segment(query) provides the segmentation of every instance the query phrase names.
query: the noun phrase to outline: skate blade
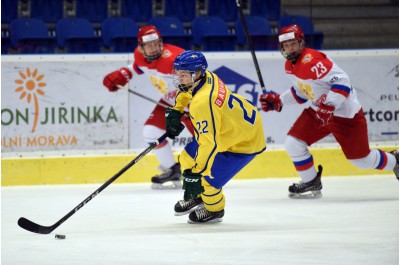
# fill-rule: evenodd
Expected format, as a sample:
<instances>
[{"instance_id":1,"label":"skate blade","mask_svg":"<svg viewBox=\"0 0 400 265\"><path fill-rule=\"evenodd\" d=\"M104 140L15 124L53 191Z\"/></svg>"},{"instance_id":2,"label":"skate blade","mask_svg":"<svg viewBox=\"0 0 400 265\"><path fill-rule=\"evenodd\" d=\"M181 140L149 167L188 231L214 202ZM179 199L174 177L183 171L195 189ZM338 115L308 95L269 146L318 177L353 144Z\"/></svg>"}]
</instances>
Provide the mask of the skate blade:
<instances>
[{"instance_id":1,"label":"skate blade","mask_svg":"<svg viewBox=\"0 0 400 265\"><path fill-rule=\"evenodd\" d=\"M189 219L188 220L187 222L190 224L206 224L204 225L218 223L223 221L223 218L218 218L205 222L195 222Z\"/></svg>"},{"instance_id":2,"label":"skate blade","mask_svg":"<svg viewBox=\"0 0 400 265\"><path fill-rule=\"evenodd\" d=\"M311 192L299 193L289 193L288 196L289 198L294 199L318 199L322 197L322 195L321 191L309 191Z\"/></svg>"},{"instance_id":3,"label":"skate blade","mask_svg":"<svg viewBox=\"0 0 400 265\"><path fill-rule=\"evenodd\" d=\"M189 214L194 211L198 209L204 208L204 204L203 203L198 205L197 205L189 210L184 212L175 212L174 215L176 216L180 216Z\"/></svg>"},{"instance_id":4,"label":"skate blade","mask_svg":"<svg viewBox=\"0 0 400 265\"><path fill-rule=\"evenodd\" d=\"M152 183L151 188L155 190L164 190L181 189L182 187L182 183L179 181L168 181L164 183Z\"/></svg>"}]
</instances>

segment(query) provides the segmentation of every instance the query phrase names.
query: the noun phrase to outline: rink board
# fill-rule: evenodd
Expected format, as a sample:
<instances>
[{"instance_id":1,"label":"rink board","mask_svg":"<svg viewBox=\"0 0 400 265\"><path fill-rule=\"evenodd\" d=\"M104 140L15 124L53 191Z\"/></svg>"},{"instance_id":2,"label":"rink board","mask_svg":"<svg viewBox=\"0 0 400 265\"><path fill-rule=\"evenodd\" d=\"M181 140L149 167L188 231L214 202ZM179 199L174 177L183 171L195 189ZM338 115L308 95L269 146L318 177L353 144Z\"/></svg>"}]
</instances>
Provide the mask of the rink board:
<instances>
[{"instance_id":1,"label":"rink board","mask_svg":"<svg viewBox=\"0 0 400 265\"><path fill-rule=\"evenodd\" d=\"M2 158L2 186L25 185L66 184L104 183L118 172L133 159L137 155L120 154L122 155L80 156L73 156L41 158ZM274 178L299 177L290 159L285 150L268 150L258 156L244 169L235 176L236 179ZM377 174L390 174L390 171L383 171L368 169L359 169L346 160L341 149L337 148L315 148L310 150L314 157L314 161L315 165L321 164L324 168L323 172L323 176L343 176L356 175L361 176ZM150 182L151 177L157 174L158 161L154 155L151 153L144 157L115 181L122 183ZM386 151L397 149L399 148L395 146L378 147Z\"/></svg>"}]
</instances>

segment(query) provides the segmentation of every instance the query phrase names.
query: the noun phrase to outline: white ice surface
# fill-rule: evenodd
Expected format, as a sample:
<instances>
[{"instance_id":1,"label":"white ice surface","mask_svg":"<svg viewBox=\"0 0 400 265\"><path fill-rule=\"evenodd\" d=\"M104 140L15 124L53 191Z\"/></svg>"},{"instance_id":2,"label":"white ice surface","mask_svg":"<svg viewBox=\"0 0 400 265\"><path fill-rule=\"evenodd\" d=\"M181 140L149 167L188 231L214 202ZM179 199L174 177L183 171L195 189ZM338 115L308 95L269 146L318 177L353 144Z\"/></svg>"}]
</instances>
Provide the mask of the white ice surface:
<instances>
[{"instance_id":1,"label":"white ice surface","mask_svg":"<svg viewBox=\"0 0 400 265\"><path fill-rule=\"evenodd\" d=\"M287 187L296 179L231 180L224 189L227 201L224 220L221 224L201 225L186 224L187 216L176 217L173 213L173 206L183 195L182 190L156 191L150 189L150 184L112 184L49 235L35 234L21 229L17 224L18 217L25 217L42 225L53 225L101 185L42 186L20 187L3 187L1 197L2 201L1 236L1 265L73 265L192 264L248 264L296 265L301 264L345 265L384 265L399 264L399 182L391 175L362 177L328 177L323 179L323 198L318 200L295 200L287 198ZM66 234L66 240L55 239L54 234Z\"/></svg>"}]
</instances>

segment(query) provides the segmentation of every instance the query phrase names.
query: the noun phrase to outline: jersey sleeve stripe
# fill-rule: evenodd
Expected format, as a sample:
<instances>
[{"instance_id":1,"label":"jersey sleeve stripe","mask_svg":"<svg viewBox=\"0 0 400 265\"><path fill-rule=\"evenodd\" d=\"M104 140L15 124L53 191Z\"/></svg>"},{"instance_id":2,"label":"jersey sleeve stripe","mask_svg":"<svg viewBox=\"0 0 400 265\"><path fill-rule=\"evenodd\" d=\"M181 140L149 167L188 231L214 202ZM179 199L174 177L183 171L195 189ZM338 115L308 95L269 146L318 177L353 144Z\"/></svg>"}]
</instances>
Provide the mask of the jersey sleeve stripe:
<instances>
[{"instance_id":1,"label":"jersey sleeve stripe","mask_svg":"<svg viewBox=\"0 0 400 265\"><path fill-rule=\"evenodd\" d=\"M298 104L302 104L308 101L306 100L308 99L305 99L301 97L300 97L297 95L295 90L294 87L291 87L291 91L292 95Z\"/></svg>"},{"instance_id":2,"label":"jersey sleeve stripe","mask_svg":"<svg viewBox=\"0 0 400 265\"><path fill-rule=\"evenodd\" d=\"M331 89L332 92L338 93L344 96L345 97L347 97L348 96L350 92L350 88L346 86L336 84L332 86Z\"/></svg>"}]
</instances>

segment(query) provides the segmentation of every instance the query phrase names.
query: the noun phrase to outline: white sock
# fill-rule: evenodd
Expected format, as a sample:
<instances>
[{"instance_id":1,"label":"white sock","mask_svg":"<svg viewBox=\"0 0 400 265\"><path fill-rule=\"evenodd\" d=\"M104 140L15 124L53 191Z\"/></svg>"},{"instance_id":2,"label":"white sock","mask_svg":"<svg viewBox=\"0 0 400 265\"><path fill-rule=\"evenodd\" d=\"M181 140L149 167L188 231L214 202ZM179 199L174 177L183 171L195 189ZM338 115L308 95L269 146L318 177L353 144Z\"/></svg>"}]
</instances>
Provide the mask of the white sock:
<instances>
[{"instance_id":1,"label":"white sock","mask_svg":"<svg viewBox=\"0 0 400 265\"><path fill-rule=\"evenodd\" d=\"M365 169L370 168L374 168L380 170L392 170L394 167L396 163L396 158L391 154L378 149L373 149L369 154L369 155L363 158L359 159L348 160L358 167L361 168Z\"/></svg>"},{"instance_id":2,"label":"white sock","mask_svg":"<svg viewBox=\"0 0 400 265\"><path fill-rule=\"evenodd\" d=\"M165 169L171 168L176 162L175 161L170 143L168 141L168 143L160 148L154 149L153 150L154 153L159 161L161 167Z\"/></svg>"}]
</instances>

